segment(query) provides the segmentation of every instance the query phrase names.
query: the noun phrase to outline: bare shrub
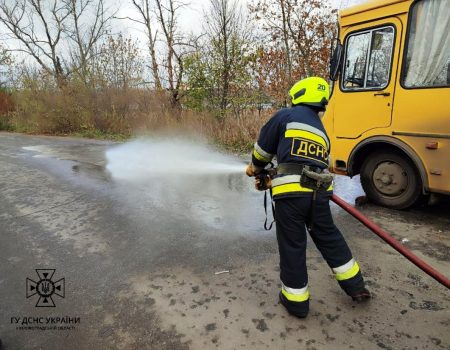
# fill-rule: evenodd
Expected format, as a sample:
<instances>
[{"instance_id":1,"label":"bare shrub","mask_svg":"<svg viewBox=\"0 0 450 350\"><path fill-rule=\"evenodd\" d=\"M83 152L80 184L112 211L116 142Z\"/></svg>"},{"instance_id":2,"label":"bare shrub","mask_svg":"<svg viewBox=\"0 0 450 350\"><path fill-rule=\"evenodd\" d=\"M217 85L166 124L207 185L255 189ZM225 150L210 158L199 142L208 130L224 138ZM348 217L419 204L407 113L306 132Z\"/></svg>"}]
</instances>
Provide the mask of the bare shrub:
<instances>
[{"instance_id":1,"label":"bare shrub","mask_svg":"<svg viewBox=\"0 0 450 350\"><path fill-rule=\"evenodd\" d=\"M269 112L261 114L253 110L245 110L238 115L231 115L226 118L218 118L213 114L207 111L201 112L183 108L173 108L170 92L152 90L136 88L124 88L106 87L102 89L89 88L81 82L72 81L63 87L50 87L46 85L30 83L25 87L11 94L15 105L15 110L8 113L8 123L14 126L16 130L33 133L56 134L83 134L88 136L117 135L124 137L153 133L163 133L192 134L203 135L212 141L230 149L246 151L251 147L262 125L269 116Z\"/></svg>"},{"instance_id":2,"label":"bare shrub","mask_svg":"<svg viewBox=\"0 0 450 350\"><path fill-rule=\"evenodd\" d=\"M13 112L15 108L13 100L10 94L0 89L0 130L11 130L12 128L11 122L12 116L12 112Z\"/></svg>"}]
</instances>

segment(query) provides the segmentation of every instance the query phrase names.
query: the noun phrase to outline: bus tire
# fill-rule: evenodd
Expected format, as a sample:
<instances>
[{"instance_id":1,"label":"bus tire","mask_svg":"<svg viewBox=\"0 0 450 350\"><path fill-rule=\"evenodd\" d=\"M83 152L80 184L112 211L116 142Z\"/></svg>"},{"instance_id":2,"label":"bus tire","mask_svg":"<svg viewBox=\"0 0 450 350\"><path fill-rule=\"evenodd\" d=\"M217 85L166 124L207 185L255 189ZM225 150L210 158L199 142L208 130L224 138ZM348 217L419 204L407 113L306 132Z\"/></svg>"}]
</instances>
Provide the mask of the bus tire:
<instances>
[{"instance_id":1,"label":"bus tire","mask_svg":"<svg viewBox=\"0 0 450 350\"><path fill-rule=\"evenodd\" d=\"M422 181L419 173L413 162L405 155L399 152L391 151L382 151L381 153L370 153L362 164L360 174L362 186L369 200L379 205L395 209L405 209L412 206L418 202L421 197Z\"/></svg>"}]
</instances>

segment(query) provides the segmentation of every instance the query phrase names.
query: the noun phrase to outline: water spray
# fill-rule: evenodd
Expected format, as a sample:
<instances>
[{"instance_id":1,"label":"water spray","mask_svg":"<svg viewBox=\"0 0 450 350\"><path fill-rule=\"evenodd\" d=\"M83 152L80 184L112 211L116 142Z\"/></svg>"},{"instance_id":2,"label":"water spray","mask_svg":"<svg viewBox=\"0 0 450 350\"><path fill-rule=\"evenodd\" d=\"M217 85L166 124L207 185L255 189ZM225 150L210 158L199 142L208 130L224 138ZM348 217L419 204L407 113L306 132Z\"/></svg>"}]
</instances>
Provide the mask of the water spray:
<instances>
[{"instance_id":1,"label":"water spray","mask_svg":"<svg viewBox=\"0 0 450 350\"><path fill-rule=\"evenodd\" d=\"M232 174L243 173L245 166L243 162L236 160L236 158L221 153L204 142L200 141L193 142L187 139L180 139L175 137L172 139L166 138L138 139L109 149L106 153L107 164L106 168L115 179L132 181L141 179L164 178L175 176L193 176L223 174Z\"/></svg>"}]
</instances>

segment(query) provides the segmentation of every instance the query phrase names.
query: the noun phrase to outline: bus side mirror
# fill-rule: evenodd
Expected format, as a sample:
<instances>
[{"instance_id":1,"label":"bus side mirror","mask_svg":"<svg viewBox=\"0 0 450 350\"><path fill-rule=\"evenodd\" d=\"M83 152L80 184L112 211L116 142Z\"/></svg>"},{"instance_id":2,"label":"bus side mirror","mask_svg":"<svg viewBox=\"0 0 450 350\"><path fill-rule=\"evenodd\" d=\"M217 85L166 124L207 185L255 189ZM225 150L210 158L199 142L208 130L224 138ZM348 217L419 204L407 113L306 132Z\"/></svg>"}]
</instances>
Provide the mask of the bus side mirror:
<instances>
[{"instance_id":1,"label":"bus side mirror","mask_svg":"<svg viewBox=\"0 0 450 350\"><path fill-rule=\"evenodd\" d=\"M338 38L336 41L336 45L332 53L330 61L330 76L329 76L331 81L336 81L338 78L341 67L341 64L343 56L343 46L339 40Z\"/></svg>"}]
</instances>

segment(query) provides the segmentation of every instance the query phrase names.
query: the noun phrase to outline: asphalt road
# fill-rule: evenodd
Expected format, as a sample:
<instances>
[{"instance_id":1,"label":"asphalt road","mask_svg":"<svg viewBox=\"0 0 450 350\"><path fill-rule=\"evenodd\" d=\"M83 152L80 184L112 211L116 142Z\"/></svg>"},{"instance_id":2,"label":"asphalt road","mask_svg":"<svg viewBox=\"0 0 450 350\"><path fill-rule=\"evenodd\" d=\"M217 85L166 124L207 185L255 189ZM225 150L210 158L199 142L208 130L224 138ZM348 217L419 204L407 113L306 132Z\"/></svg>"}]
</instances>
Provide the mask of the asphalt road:
<instances>
[{"instance_id":1,"label":"asphalt road","mask_svg":"<svg viewBox=\"0 0 450 350\"><path fill-rule=\"evenodd\" d=\"M311 292L311 312L307 319L299 320L289 316L278 302L278 258L275 233L263 231L262 194L255 192L249 179L242 175L210 176L194 179L182 179L175 184L152 180L133 183L113 180L105 169L105 151L116 144L83 139L29 136L0 132L0 336L6 349L211 349L450 349L450 292L426 275L340 209L333 206L335 217L362 269L374 298L368 305L355 305L339 288L325 263L312 243L308 247L308 263ZM450 207L447 202L425 208L399 212L366 204L360 207L363 212L432 265L450 277ZM64 298L53 294L54 307L36 307L40 295L27 296L27 277L36 286L40 279L34 269L55 269L52 288L61 287L61 278L65 279ZM340 177L336 181L336 193L352 203L362 193L358 181Z\"/></svg>"}]
</instances>

